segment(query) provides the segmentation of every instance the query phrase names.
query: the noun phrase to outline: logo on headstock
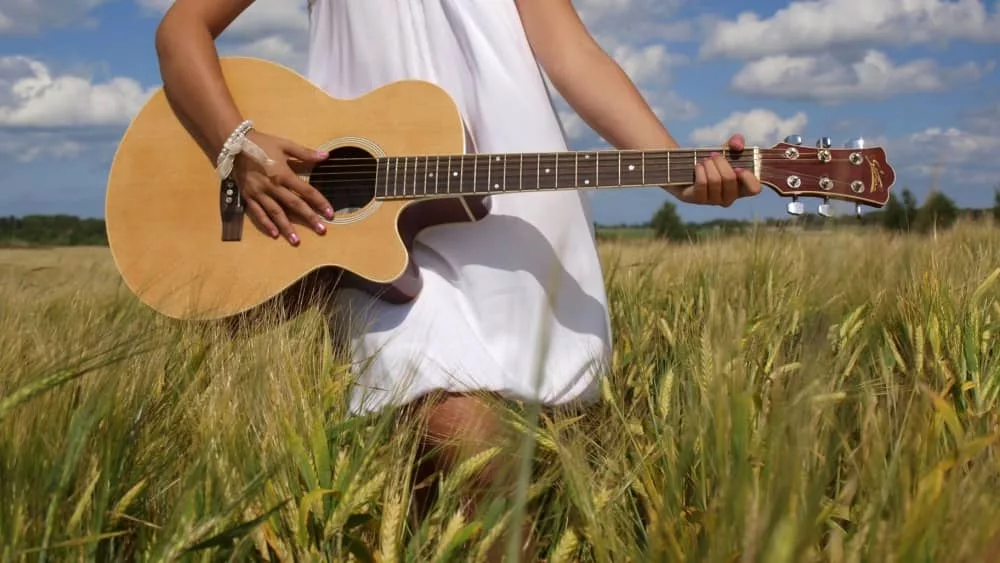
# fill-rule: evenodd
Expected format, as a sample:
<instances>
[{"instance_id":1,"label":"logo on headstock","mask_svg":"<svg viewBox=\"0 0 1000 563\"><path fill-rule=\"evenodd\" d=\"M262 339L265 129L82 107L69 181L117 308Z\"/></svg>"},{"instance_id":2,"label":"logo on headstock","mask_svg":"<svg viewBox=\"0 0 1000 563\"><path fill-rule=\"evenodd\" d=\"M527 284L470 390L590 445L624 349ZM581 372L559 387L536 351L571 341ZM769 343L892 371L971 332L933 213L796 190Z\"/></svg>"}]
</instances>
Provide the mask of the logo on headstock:
<instances>
[{"instance_id":1,"label":"logo on headstock","mask_svg":"<svg viewBox=\"0 0 1000 563\"><path fill-rule=\"evenodd\" d=\"M883 177L885 176L885 171L881 169L880 164L872 159L871 157L866 157L871 171L870 192L873 193L884 189Z\"/></svg>"}]
</instances>

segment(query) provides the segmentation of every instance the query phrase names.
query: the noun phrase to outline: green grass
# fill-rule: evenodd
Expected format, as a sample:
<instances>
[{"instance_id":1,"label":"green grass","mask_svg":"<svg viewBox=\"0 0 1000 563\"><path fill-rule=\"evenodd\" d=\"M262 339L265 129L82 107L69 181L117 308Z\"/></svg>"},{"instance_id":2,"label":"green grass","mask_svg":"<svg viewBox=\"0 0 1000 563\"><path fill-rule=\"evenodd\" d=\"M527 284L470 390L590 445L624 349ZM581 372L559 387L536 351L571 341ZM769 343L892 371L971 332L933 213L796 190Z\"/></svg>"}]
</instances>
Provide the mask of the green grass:
<instances>
[{"instance_id":1,"label":"green grass","mask_svg":"<svg viewBox=\"0 0 1000 563\"><path fill-rule=\"evenodd\" d=\"M1000 450L997 445L1000 390L1000 272L1000 229L968 224L934 237L895 237L879 232L770 232L693 245L603 243L616 342L614 366L597 405L576 417L542 418L533 432L535 460L525 498L534 536L549 561L988 561L1000 556ZM457 492L483 456L447 477L437 503L421 523L408 517L407 494L415 431L390 417L346 418L345 365L331 354L325 323L314 313L251 339L231 340L215 329L170 323L138 305L119 283L105 249L0 250L0 557L3 561L219 559L428 561L477 559L516 517L510 506L498 501L476 516L457 511ZM516 428L533 425L511 411Z\"/></svg>"}]
</instances>

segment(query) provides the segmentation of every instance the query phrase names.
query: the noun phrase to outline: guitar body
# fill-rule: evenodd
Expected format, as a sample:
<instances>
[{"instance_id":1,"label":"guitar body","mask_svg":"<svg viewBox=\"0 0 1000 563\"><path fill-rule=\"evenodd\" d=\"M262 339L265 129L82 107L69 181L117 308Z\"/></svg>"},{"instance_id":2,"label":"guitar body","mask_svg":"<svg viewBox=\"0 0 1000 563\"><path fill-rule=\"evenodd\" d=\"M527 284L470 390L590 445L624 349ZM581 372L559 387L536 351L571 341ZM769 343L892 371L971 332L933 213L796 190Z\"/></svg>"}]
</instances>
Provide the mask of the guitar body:
<instances>
[{"instance_id":1,"label":"guitar body","mask_svg":"<svg viewBox=\"0 0 1000 563\"><path fill-rule=\"evenodd\" d=\"M445 90L425 81L398 81L351 100L335 99L293 71L273 63L249 58L226 58L221 61L224 77L239 109L260 130L309 147L331 151L330 159L297 173L332 202L336 216L322 236L307 225L297 229L302 244L295 247L260 232L242 207L238 186L230 180L221 183L213 165L179 120L160 89L134 118L120 145L110 170L105 215L112 257L129 288L148 306L172 318L192 320L240 320L260 312L296 313L340 288L353 287L390 302L408 302L421 291L421 279L409 256L414 237L424 228L447 223L473 222L487 215L486 196L562 189L619 188L634 186L688 186L694 181L693 163L719 149L616 150L466 155L466 130L457 106ZM866 147L860 138L837 150L823 137L815 148L804 146L796 135L770 148L720 149L731 165L751 171L781 196L794 198L788 213L801 214L804 210L800 197L824 198L818 213L829 217L831 198L860 205L885 206L896 177L881 147Z\"/></svg>"},{"instance_id":2,"label":"guitar body","mask_svg":"<svg viewBox=\"0 0 1000 563\"><path fill-rule=\"evenodd\" d=\"M246 314L263 305L284 298L306 281L335 280L338 287L358 287L379 298L395 302L411 301L421 289L420 279L410 260L409 247L419 230L437 224L477 220L487 213L482 198L458 197L423 200L373 200L374 177L357 174L349 187L323 186L323 179L351 172L348 168L386 156L464 153L466 132L456 105L445 91L429 83L414 80L394 83L352 100L335 99L290 69L256 59L228 58L222 60L223 72L241 114L253 120L257 129L314 148L331 150L331 159L301 174L333 202L337 213L322 236L307 227L296 228L302 243L295 248L282 239L275 240L257 230L247 213L230 218L237 240L223 240L223 215L226 193L210 161L180 123L161 90L156 92L134 119L121 142L109 173L106 206L107 231L113 258L126 284L145 304L167 316L187 320L223 319Z\"/></svg>"}]
</instances>

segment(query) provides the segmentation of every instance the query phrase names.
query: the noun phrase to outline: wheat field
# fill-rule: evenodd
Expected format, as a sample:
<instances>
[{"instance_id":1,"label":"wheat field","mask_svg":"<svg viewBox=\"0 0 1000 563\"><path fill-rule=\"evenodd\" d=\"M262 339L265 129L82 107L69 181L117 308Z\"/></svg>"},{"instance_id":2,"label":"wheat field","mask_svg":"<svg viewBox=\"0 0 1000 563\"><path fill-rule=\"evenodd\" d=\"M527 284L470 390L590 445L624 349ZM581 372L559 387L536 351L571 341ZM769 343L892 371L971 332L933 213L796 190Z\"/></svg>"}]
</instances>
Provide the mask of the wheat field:
<instances>
[{"instance_id":1,"label":"wheat field","mask_svg":"<svg viewBox=\"0 0 1000 563\"><path fill-rule=\"evenodd\" d=\"M332 352L327 325L314 313L248 338L230 339L215 328L171 323L139 305L119 282L106 248L0 250L0 557L4 562L65 560L476 561L522 523L527 523L545 561L882 562L1000 561L1000 429L1000 347L994 344L1000 321L1000 227L967 223L932 236L891 235L878 231L763 232L688 246L630 240L602 245L616 340L614 362L599 403L577 414L531 416L532 410L510 408L508 418L532 456L514 499L498 497L475 515L459 510L456 492L494 450L468 461L438 483L437 499L422 519L408 510L416 431L391 413L363 418L346 417L346 367Z\"/></svg>"}]
</instances>

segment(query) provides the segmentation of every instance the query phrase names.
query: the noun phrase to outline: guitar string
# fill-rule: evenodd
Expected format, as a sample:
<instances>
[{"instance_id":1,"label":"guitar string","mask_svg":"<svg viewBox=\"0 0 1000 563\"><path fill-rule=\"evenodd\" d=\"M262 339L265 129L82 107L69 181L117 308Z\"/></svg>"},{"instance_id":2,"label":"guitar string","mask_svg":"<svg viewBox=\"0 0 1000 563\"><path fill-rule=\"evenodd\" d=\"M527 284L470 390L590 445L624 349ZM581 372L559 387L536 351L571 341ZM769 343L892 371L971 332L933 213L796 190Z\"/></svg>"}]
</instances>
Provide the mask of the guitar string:
<instances>
[{"instance_id":1,"label":"guitar string","mask_svg":"<svg viewBox=\"0 0 1000 563\"><path fill-rule=\"evenodd\" d=\"M415 166L393 165L389 168L390 174L401 177L405 174L408 179L413 178L414 170L420 170L422 178L425 173L438 175L452 173L462 174L470 172L482 177L482 171L470 169L471 163L466 162L464 166L441 167L429 166L419 163ZM369 171L372 176L376 173L384 174L386 169L384 164L377 167L370 164L334 165L337 170L326 172L321 169L313 172L300 171L295 174L313 179L349 176ZM636 165L636 169L628 171L621 170L622 175L641 175L643 170L647 173L666 170L686 172L696 170L694 164L672 164L668 166L664 163L648 164L644 166ZM555 169L557 165L543 162L540 167L536 161L530 163L530 167L522 167L517 163L502 164L490 169L492 175L501 175L505 172L516 172L515 177L523 174L522 170L534 172L543 168ZM619 174L619 167L618 163L610 163L596 168L591 166L582 167L572 166L566 169L560 168L559 175L584 173L591 174L596 170L602 174ZM852 164L852 169L865 170L859 165L854 165L847 159L835 159L828 161L806 161L800 166L809 168L826 167L847 163ZM771 166L775 163L784 163L790 166L804 161L791 161L783 158L759 159L760 164ZM770 170L795 173L802 175L807 173L791 168L770 167ZM755 162L751 160L746 162L741 161L729 162L749 169L754 168ZM623 167L632 163L621 163Z\"/></svg>"},{"instance_id":2,"label":"guitar string","mask_svg":"<svg viewBox=\"0 0 1000 563\"><path fill-rule=\"evenodd\" d=\"M411 184L394 183L389 185L387 189L381 186L370 188L359 186L354 182L350 182L350 186L338 188L337 184L347 184L348 182L334 181L330 183L337 191L337 195L360 195L380 200L395 199L405 199L410 197L457 196L486 195L501 195L505 193L530 193L538 191L549 191L591 189L607 189L643 187L618 184L587 186L547 187L535 187L519 188L511 187L481 191L458 191L454 189L434 192L430 190L413 189ZM864 198L862 193L846 192L842 190L837 190L835 180L835 187L829 190L822 190L818 186L814 189L790 188L781 187L779 191L787 192L779 194L786 197L794 195L798 192L810 192L798 195L814 197L819 193L827 194L831 197L838 195L845 195L858 200L868 201L870 198ZM818 179L822 177L806 174L797 174L801 179ZM869 191L871 187L867 183L864 187L865 191ZM651 182L648 187L656 187L659 185Z\"/></svg>"},{"instance_id":3,"label":"guitar string","mask_svg":"<svg viewBox=\"0 0 1000 563\"><path fill-rule=\"evenodd\" d=\"M447 157L435 160L438 157L393 157L393 159L331 159L313 166L313 170L331 167L356 169L361 168L374 168L385 169L388 165L394 169L398 166L401 170L404 165L432 168L447 168L449 164ZM827 165L852 161L849 157L833 157L826 161L815 159L789 159L785 157L762 157L758 159L746 156L726 160L727 162L751 164L755 162L768 163L779 162ZM457 170L475 165L501 170L505 167L520 166L523 162L518 158L502 161L468 159L451 159L450 166ZM637 168L666 164L666 158L657 158L647 157L644 164L638 160L621 160L621 166L632 165ZM557 159L540 160L534 157L523 160L524 165L539 166L555 167ZM572 168L585 166L592 169L595 165L591 162L577 162L569 160L557 160L560 167L565 165ZM618 159L611 162L601 162L598 166L602 168L619 168ZM671 165L693 159L689 157L670 157ZM303 166L299 162L294 166Z\"/></svg>"},{"instance_id":4,"label":"guitar string","mask_svg":"<svg viewBox=\"0 0 1000 563\"><path fill-rule=\"evenodd\" d=\"M740 158L754 156L754 149L749 147L741 151L732 151L728 149L701 149L630 151L572 151L541 153L469 153L400 155L353 157L335 157L323 162L374 161L382 162L393 159L431 159L448 160L474 159L495 161L498 157L502 160L519 159L523 156L527 159L537 159L539 156L546 159L565 159L594 156L596 160L602 160L596 157L604 157L603 165L608 158L617 161L619 154L623 158L640 158L692 157L698 154L718 153L723 156L736 155ZM758 149L756 154L763 156L777 156L783 160L789 160L784 149ZM869 152L873 149L854 149L832 148L828 149L835 160L837 154L860 152ZM816 149L810 149L795 160L812 160Z\"/></svg>"},{"instance_id":5,"label":"guitar string","mask_svg":"<svg viewBox=\"0 0 1000 563\"><path fill-rule=\"evenodd\" d=\"M586 176L641 176L644 171L646 177L669 173L693 173L697 168L690 163L667 166L662 164L648 165L641 169L626 171L615 165L611 165L581 170L576 168L562 169L555 173L555 166L545 166L553 171L547 176L560 178ZM351 177L356 180L371 179L374 183L376 176L381 185L385 182L384 170L371 170L366 167L356 166L352 169L329 172L300 173L296 174L311 179L343 178ZM767 170L761 170L761 176L773 174L792 174L808 178L820 178L827 175L822 174L823 170L815 170L834 164L842 164L844 162L812 163L807 167L792 167L793 163L785 160L781 160L786 166L769 166ZM424 178L424 171L430 174L431 168L400 167L398 171L393 167L389 183L399 184L401 178L405 177L407 186L419 176L414 175L414 170L420 170L419 178ZM478 171L474 172L465 168L448 169L443 172L435 171L437 178L454 177L457 173L464 183L483 180L487 177ZM513 172L510 178L536 177L543 168L533 165L529 168L504 169L492 170L492 181L501 178L505 172ZM464 175L467 171L475 175L474 179L465 180ZM864 175L865 169L857 167L850 170L856 170Z\"/></svg>"},{"instance_id":6,"label":"guitar string","mask_svg":"<svg viewBox=\"0 0 1000 563\"><path fill-rule=\"evenodd\" d=\"M574 170L559 170L558 174L550 173L546 178L554 178L563 179L569 176L576 177L581 176L594 177L619 176L619 170L617 166L596 169L588 169L585 173ZM302 174L310 179L323 179L336 178L332 182L340 181L346 183L345 178L352 177L355 181L369 179L374 183L376 178L374 171L370 174L360 174L356 171L341 171L324 173ZM672 175L679 174L693 173L696 169L692 164L667 167L663 166L645 166L645 175L647 179L651 176L666 176L668 172ZM797 168L781 167L769 167L767 172L781 174L797 175L801 178L817 179L831 176L818 173L807 172ZM418 177L412 176L413 168L405 171L406 182L399 181L405 172L401 168L396 178L389 178L389 185L410 185ZM518 170L510 178L517 179L521 177L532 178L536 184L539 168L533 166L529 169L525 169L527 175ZM473 183L485 180L485 176L477 174L476 178L465 179L462 175L464 170L449 170L459 173L463 184ZM622 170L621 177L643 175L641 170L626 172ZM385 185L385 176L378 176L379 185ZM437 180L438 185L447 180ZM495 173L502 175L503 170L499 170ZM438 178L447 177L439 175ZM815 167L821 166L817 163ZM421 174L420 179L425 175Z\"/></svg>"}]
</instances>

